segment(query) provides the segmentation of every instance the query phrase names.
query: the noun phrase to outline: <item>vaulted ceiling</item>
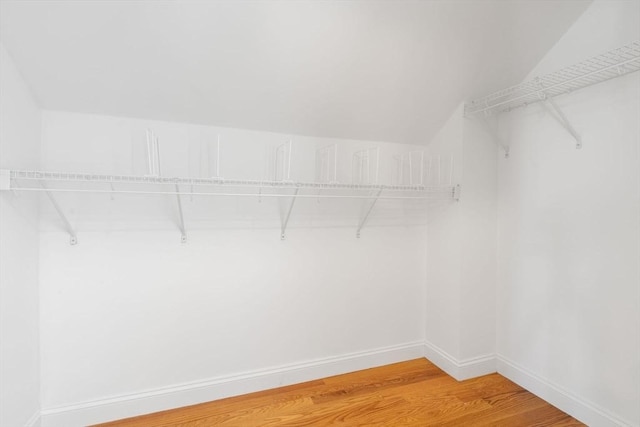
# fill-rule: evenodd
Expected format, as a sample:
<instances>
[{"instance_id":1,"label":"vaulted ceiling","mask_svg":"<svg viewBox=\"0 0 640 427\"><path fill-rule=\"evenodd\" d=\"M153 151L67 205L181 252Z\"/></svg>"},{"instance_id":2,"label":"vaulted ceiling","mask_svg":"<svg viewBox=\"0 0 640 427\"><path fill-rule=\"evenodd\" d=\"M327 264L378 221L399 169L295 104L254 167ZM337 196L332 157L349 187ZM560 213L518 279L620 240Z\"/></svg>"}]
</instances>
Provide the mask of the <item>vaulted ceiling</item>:
<instances>
[{"instance_id":1,"label":"vaulted ceiling","mask_svg":"<svg viewBox=\"0 0 640 427\"><path fill-rule=\"evenodd\" d=\"M0 6L0 37L43 108L206 124L296 134L409 143L427 143L460 102L521 81L591 2L576 0L283 1L44 1L1 1Z\"/></svg>"}]
</instances>

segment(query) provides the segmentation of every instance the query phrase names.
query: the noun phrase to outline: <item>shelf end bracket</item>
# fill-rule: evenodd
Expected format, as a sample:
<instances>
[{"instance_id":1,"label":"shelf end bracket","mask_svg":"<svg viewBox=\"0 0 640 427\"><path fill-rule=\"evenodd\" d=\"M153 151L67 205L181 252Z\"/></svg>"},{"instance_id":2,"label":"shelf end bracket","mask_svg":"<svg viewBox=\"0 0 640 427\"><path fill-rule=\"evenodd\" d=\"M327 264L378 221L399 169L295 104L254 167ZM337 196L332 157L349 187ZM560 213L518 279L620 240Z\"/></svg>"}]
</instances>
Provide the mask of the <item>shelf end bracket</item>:
<instances>
[{"instance_id":1,"label":"shelf end bracket","mask_svg":"<svg viewBox=\"0 0 640 427\"><path fill-rule=\"evenodd\" d=\"M286 234L285 235L286 230L292 211L295 202L300 188L296 188L292 196L292 199L288 210L285 218L282 224L281 228L281 232L280 236L281 240L285 240Z\"/></svg>"},{"instance_id":2,"label":"shelf end bracket","mask_svg":"<svg viewBox=\"0 0 640 427\"><path fill-rule=\"evenodd\" d=\"M582 148L582 141L580 136L567 118L562 110L555 102L551 97L545 96L542 103L545 108L554 119L575 139L576 143L576 149Z\"/></svg>"},{"instance_id":3,"label":"shelf end bracket","mask_svg":"<svg viewBox=\"0 0 640 427\"><path fill-rule=\"evenodd\" d=\"M56 199L53 195L48 189L43 181L39 181L40 186L45 190L45 193L49 199L51 203L63 222L63 226L70 236L70 245L75 245L78 243L77 236L66 216L60 207Z\"/></svg>"},{"instance_id":4,"label":"shelf end bracket","mask_svg":"<svg viewBox=\"0 0 640 427\"><path fill-rule=\"evenodd\" d=\"M178 184L175 184L176 196L177 200L178 212L179 216L178 217L179 222L178 226L181 233L181 243L187 243L187 237L184 219L180 191Z\"/></svg>"},{"instance_id":5,"label":"shelf end bracket","mask_svg":"<svg viewBox=\"0 0 640 427\"><path fill-rule=\"evenodd\" d=\"M366 223L378 200L384 188L380 188L376 194L375 197L367 210L365 214L362 218L358 226L356 233L356 238L360 238L362 229Z\"/></svg>"}]
</instances>

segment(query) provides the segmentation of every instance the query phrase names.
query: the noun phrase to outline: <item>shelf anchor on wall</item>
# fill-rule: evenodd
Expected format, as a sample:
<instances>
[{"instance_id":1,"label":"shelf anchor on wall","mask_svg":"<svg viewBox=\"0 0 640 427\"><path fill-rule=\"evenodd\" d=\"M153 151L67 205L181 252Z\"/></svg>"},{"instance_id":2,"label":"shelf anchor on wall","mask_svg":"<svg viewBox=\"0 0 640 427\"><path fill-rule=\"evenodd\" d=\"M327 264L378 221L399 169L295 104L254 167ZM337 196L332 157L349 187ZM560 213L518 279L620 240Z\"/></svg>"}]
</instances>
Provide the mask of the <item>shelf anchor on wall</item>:
<instances>
[{"instance_id":1,"label":"shelf anchor on wall","mask_svg":"<svg viewBox=\"0 0 640 427\"><path fill-rule=\"evenodd\" d=\"M282 221L282 228L280 228L280 240L284 240L285 238L285 231L287 231L287 226L289 223L289 218L291 218L291 212L293 209L293 205L296 201L297 195L298 197L298 191L300 191L300 188L296 188L296 191L293 192L293 197L291 200L291 204L289 205L289 209L287 212L287 216L284 217L284 221Z\"/></svg>"},{"instance_id":2,"label":"shelf anchor on wall","mask_svg":"<svg viewBox=\"0 0 640 427\"><path fill-rule=\"evenodd\" d=\"M292 199L288 210L281 227L281 240L285 240L285 234L286 230L292 211L295 202L300 188L296 188L292 196Z\"/></svg>"},{"instance_id":3,"label":"shelf anchor on wall","mask_svg":"<svg viewBox=\"0 0 640 427\"><path fill-rule=\"evenodd\" d=\"M70 244L75 245L78 243L76 234L66 216L60 207L57 201L51 192L47 188L43 181L39 181L40 186L43 188L51 203L57 212L61 219L64 227L70 236Z\"/></svg>"},{"instance_id":4,"label":"shelf anchor on wall","mask_svg":"<svg viewBox=\"0 0 640 427\"><path fill-rule=\"evenodd\" d=\"M175 183L175 188L177 201L178 211L178 216L179 222L178 226L181 233L181 243L187 243L187 238L185 226L182 206L179 185Z\"/></svg>"},{"instance_id":5,"label":"shelf anchor on wall","mask_svg":"<svg viewBox=\"0 0 640 427\"><path fill-rule=\"evenodd\" d=\"M575 139L576 143L576 149L582 148L582 141L580 136L575 129L571 124L562 110L555 102L552 98L541 92L542 104L543 106L552 117Z\"/></svg>"},{"instance_id":6,"label":"shelf anchor on wall","mask_svg":"<svg viewBox=\"0 0 640 427\"><path fill-rule=\"evenodd\" d=\"M362 228L363 228L367 221L381 194L384 188L380 188L376 194L375 197L360 222L357 229L356 234L356 238L360 238Z\"/></svg>"}]
</instances>

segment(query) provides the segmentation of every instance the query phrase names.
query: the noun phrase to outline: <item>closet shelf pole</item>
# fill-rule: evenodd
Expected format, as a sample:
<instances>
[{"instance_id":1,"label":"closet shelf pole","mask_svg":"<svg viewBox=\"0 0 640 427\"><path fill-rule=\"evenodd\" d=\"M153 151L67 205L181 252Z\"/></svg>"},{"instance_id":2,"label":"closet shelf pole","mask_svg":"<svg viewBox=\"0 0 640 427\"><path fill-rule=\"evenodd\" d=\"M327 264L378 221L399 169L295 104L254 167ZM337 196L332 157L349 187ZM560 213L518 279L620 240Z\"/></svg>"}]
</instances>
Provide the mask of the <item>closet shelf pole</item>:
<instances>
[{"instance_id":1,"label":"closet shelf pole","mask_svg":"<svg viewBox=\"0 0 640 427\"><path fill-rule=\"evenodd\" d=\"M292 211L295 202L300 188L296 188L293 194L293 196L290 204L285 218L282 224L281 231L281 240L285 240L285 234L286 230Z\"/></svg>"},{"instance_id":2,"label":"closet shelf pole","mask_svg":"<svg viewBox=\"0 0 640 427\"><path fill-rule=\"evenodd\" d=\"M40 185L44 190L51 203L60 217L63 223L65 230L69 233L70 237L70 244L75 246L78 242L76 233L58 203L56 199L51 192L47 188L43 181L39 181Z\"/></svg>"},{"instance_id":3,"label":"closet shelf pole","mask_svg":"<svg viewBox=\"0 0 640 427\"><path fill-rule=\"evenodd\" d=\"M181 243L187 243L187 238L185 225L183 212L180 192L179 185L175 183L175 188L177 201L178 211L178 218L179 222L178 226L181 233Z\"/></svg>"},{"instance_id":4,"label":"closet shelf pole","mask_svg":"<svg viewBox=\"0 0 640 427\"><path fill-rule=\"evenodd\" d=\"M356 237L360 239L361 231L378 201L383 190L384 189L380 188L377 193L375 197L360 222L357 229L356 233Z\"/></svg>"}]
</instances>

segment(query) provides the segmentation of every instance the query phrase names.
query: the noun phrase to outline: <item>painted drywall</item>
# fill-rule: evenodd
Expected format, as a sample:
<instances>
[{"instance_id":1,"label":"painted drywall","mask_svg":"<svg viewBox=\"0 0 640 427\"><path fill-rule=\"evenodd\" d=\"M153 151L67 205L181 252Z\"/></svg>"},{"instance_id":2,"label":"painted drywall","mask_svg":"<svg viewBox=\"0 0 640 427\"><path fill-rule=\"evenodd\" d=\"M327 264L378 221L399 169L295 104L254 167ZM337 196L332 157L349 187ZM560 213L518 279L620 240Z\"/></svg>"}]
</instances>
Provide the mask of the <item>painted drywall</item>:
<instances>
[{"instance_id":1,"label":"painted drywall","mask_svg":"<svg viewBox=\"0 0 640 427\"><path fill-rule=\"evenodd\" d=\"M276 201L265 198L183 199L189 243L181 244L175 221L175 197L135 197L107 194L96 196L60 195L59 201L77 231L79 243L72 247L51 208L43 205L40 262L44 425L79 425L218 398L220 394L186 398L174 389L193 391L202 385L228 378L251 378L252 373L287 366L314 365L318 359L345 359L418 345L420 357L424 335L424 296L426 244L423 206L409 202L380 201L359 240L355 236L357 222L367 205L361 201L296 200L286 240L280 241L281 212ZM58 112L43 112L43 157L48 170L132 173L132 146L144 140L144 129L149 126L159 135L165 176L201 173L189 167L189 146L221 135L221 174L230 178L265 179L268 149L289 139L284 135ZM340 142L341 153L340 181L349 180L351 152L372 143L294 138L293 180L313 180L315 147ZM382 143L381 182L392 183L393 154L416 148ZM175 398L161 404L133 405L141 396L160 395L170 389ZM280 384L305 378L288 373ZM225 393L253 391L229 385ZM330 369L316 369L315 376L336 373ZM280 385L265 381L252 389ZM80 410L100 407L87 416ZM408 222L398 223L396 212Z\"/></svg>"},{"instance_id":2,"label":"painted drywall","mask_svg":"<svg viewBox=\"0 0 640 427\"><path fill-rule=\"evenodd\" d=\"M0 426L32 426L37 424L40 406L38 282L38 199L29 195L16 195L1 191L0 196ZM0 43L0 168L12 167L32 169L39 167L41 117L40 111L29 90L3 46Z\"/></svg>"},{"instance_id":3,"label":"painted drywall","mask_svg":"<svg viewBox=\"0 0 640 427\"><path fill-rule=\"evenodd\" d=\"M497 340L499 371L590 425L640 425L640 167L639 158L640 76L635 73L556 98L557 102L582 138L583 148L576 151L574 139L537 104L501 117L501 131L511 147L509 159L499 158L499 196ZM581 60L640 38L640 4L636 2L597 1L554 47L532 76L568 65L565 58Z\"/></svg>"},{"instance_id":4,"label":"painted drywall","mask_svg":"<svg viewBox=\"0 0 640 427\"><path fill-rule=\"evenodd\" d=\"M428 234L426 320L426 355L453 376L462 379L494 371L495 327L496 241L497 197L496 145L477 123L465 118L462 104L428 147L432 156L446 157L453 154L457 166L452 174L461 186L460 202L452 204L431 204L428 209Z\"/></svg>"},{"instance_id":5,"label":"painted drywall","mask_svg":"<svg viewBox=\"0 0 640 427\"><path fill-rule=\"evenodd\" d=\"M496 240L497 226L497 145L479 122L468 118L463 118L463 155L461 184L465 195L459 200L462 213L459 232L462 239L461 288L461 325L460 336L461 344L459 358L464 361L476 361L486 365L483 369L491 371L495 369L489 359L493 358L495 351L495 296L497 275L496 264L497 244Z\"/></svg>"},{"instance_id":6,"label":"painted drywall","mask_svg":"<svg viewBox=\"0 0 640 427\"><path fill-rule=\"evenodd\" d=\"M461 255L460 238L460 220L461 212L459 203L453 204L439 204L429 207L427 218L428 239L426 265L427 272L426 311L426 339L428 343L440 349L453 358L458 359L460 355L460 284L461 276L460 261ZM459 107L429 145L430 155L445 157L452 155L460 163L462 159L462 112ZM455 181L459 182L462 176L461 168L455 168Z\"/></svg>"},{"instance_id":7,"label":"painted drywall","mask_svg":"<svg viewBox=\"0 0 640 427\"><path fill-rule=\"evenodd\" d=\"M85 2L48 0L39 2L3 1L0 5L0 32L47 109L126 116L320 136L426 144L463 98L518 82L586 8L590 0L520 1L487 0L388 1L203 1L155 2L125 1Z\"/></svg>"}]
</instances>

